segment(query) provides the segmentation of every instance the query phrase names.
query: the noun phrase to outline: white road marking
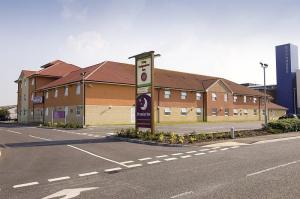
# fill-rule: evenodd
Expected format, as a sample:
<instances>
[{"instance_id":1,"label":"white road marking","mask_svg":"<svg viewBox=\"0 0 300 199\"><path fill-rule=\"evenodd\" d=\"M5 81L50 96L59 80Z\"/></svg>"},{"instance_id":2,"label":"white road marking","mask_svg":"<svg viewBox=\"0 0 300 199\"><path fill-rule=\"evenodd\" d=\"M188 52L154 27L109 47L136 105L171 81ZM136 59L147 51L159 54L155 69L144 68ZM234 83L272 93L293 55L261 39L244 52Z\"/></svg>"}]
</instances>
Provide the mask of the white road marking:
<instances>
[{"instance_id":1,"label":"white road marking","mask_svg":"<svg viewBox=\"0 0 300 199\"><path fill-rule=\"evenodd\" d=\"M300 136L296 136L294 137L283 138L268 140L260 141L253 143L256 144L261 144L270 143L284 141L296 139L299 139L300 137Z\"/></svg>"},{"instance_id":2,"label":"white road marking","mask_svg":"<svg viewBox=\"0 0 300 199\"><path fill-rule=\"evenodd\" d=\"M198 151L187 151L189 152L184 152L188 154L195 153Z\"/></svg>"},{"instance_id":3,"label":"white road marking","mask_svg":"<svg viewBox=\"0 0 300 199\"><path fill-rule=\"evenodd\" d=\"M211 150L209 149L202 149L198 151L202 151L200 152Z\"/></svg>"},{"instance_id":4,"label":"white road marking","mask_svg":"<svg viewBox=\"0 0 300 199\"><path fill-rule=\"evenodd\" d=\"M159 155L161 156L156 156L156 158L159 158L168 157L168 155Z\"/></svg>"},{"instance_id":5,"label":"white road marking","mask_svg":"<svg viewBox=\"0 0 300 199\"><path fill-rule=\"evenodd\" d=\"M177 160L179 158L172 157L174 158L169 158L163 160L168 161Z\"/></svg>"},{"instance_id":6,"label":"white road marking","mask_svg":"<svg viewBox=\"0 0 300 199\"><path fill-rule=\"evenodd\" d=\"M84 173L77 175L80 177L88 176L93 175L95 175L99 173L95 171L93 172Z\"/></svg>"},{"instance_id":7,"label":"white road marking","mask_svg":"<svg viewBox=\"0 0 300 199\"><path fill-rule=\"evenodd\" d=\"M117 168L107 169L103 171L105 172L109 173L107 172L112 172L121 170L123 169L119 167L115 167Z\"/></svg>"},{"instance_id":8,"label":"white road marking","mask_svg":"<svg viewBox=\"0 0 300 199\"><path fill-rule=\"evenodd\" d=\"M6 131L9 132L17 134L23 134L21 133L16 131L8 130Z\"/></svg>"},{"instance_id":9,"label":"white road marking","mask_svg":"<svg viewBox=\"0 0 300 199\"><path fill-rule=\"evenodd\" d=\"M264 173L270 171L283 167L289 166L290 165L295 164L300 162L300 160L298 160L284 164L273 167L259 171L254 173L248 174L245 176L248 177Z\"/></svg>"},{"instance_id":10,"label":"white road marking","mask_svg":"<svg viewBox=\"0 0 300 199\"><path fill-rule=\"evenodd\" d=\"M213 153L218 151L216 150L211 150L213 151L208 151L208 153Z\"/></svg>"},{"instance_id":11,"label":"white road marking","mask_svg":"<svg viewBox=\"0 0 300 199\"><path fill-rule=\"evenodd\" d=\"M87 188L81 188L69 189L65 189L55 193L41 199L49 199L56 198L65 199L69 199L74 198L80 195L82 193L80 192L88 191L100 188L98 187L91 187Z\"/></svg>"},{"instance_id":12,"label":"white road marking","mask_svg":"<svg viewBox=\"0 0 300 199\"><path fill-rule=\"evenodd\" d=\"M137 160L142 161L153 159L151 157L148 157L139 159Z\"/></svg>"},{"instance_id":13,"label":"white road marking","mask_svg":"<svg viewBox=\"0 0 300 199\"><path fill-rule=\"evenodd\" d=\"M198 156L206 154L207 153L197 153L193 155Z\"/></svg>"},{"instance_id":14,"label":"white road marking","mask_svg":"<svg viewBox=\"0 0 300 199\"><path fill-rule=\"evenodd\" d=\"M29 135L30 137L43 140L50 141L52 141L50 139L38 137L37 136Z\"/></svg>"},{"instance_id":15,"label":"white road marking","mask_svg":"<svg viewBox=\"0 0 300 199\"><path fill-rule=\"evenodd\" d=\"M69 176L65 176L63 177L56 178L48 179L49 183L50 182L60 181L70 179L70 177Z\"/></svg>"},{"instance_id":16,"label":"white road marking","mask_svg":"<svg viewBox=\"0 0 300 199\"><path fill-rule=\"evenodd\" d=\"M182 153L174 153L176 154L172 154L170 155L176 156L184 154Z\"/></svg>"},{"instance_id":17,"label":"white road marking","mask_svg":"<svg viewBox=\"0 0 300 199\"><path fill-rule=\"evenodd\" d=\"M210 148L213 149L219 149L221 147L212 147L214 148Z\"/></svg>"},{"instance_id":18,"label":"white road marking","mask_svg":"<svg viewBox=\"0 0 300 199\"><path fill-rule=\"evenodd\" d=\"M143 165L141 164L132 164L134 165L129 165L126 167L130 168L139 167Z\"/></svg>"},{"instance_id":19,"label":"white road marking","mask_svg":"<svg viewBox=\"0 0 300 199\"><path fill-rule=\"evenodd\" d=\"M119 162L122 164L134 163L133 162L135 161L127 161L123 162Z\"/></svg>"},{"instance_id":20,"label":"white road marking","mask_svg":"<svg viewBox=\"0 0 300 199\"><path fill-rule=\"evenodd\" d=\"M100 156L85 150L78 147L76 147L72 145L66 145L70 147L78 150L93 156L107 161L112 162L125 167L129 167L127 166L126 165L116 161Z\"/></svg>"},{"instance_id":21,"label":"white road marking","mask_svg":"<svg viewBox=\"0 0 300 199\"><path fill-rule=\"evenodd\" d=\"M190 191L188 192L180 193L180 194L170 197L172 199L180 197L194 193L192 192L194 191Z\"/></svg>"},{"instance_id":22,"label":"white road marking","mask_svg":"<svg viewBox=\"0 0 300 199\"><path fill-rule=\"evenodd\" d=\"M220 150L224 151L230 149L228 148L224 148L220 149Z\"/></svg>"},{"instance_id":23,"label":"white road marking","mask_svg":"<svg viewBox=\"0 0 300 199\"><path fill-rule=\"evenodd\" d=\"M185 159L186 158L193 157L191 155L187 155L185 156L181 156L181 158Z\"/></svg>"},{"instance_id":24,"label":"white road marking","mask_svg":"<svg viewBox=\"0 0 300 199\"><path fill-rule=\"evenodd\" d=\"M160 163L162 161L157 160L155 161L148 162L146 163L150 165L153 164Z\"/></svg>"},{"instance_id":25,"label":"white road marking","mask_svg":"<svg viewBox=\"0 0 300 199\"><path fill-rule=\"evenodd\" d=\"M32 182L23 184L15 185L14 184L13 188L18 188L30 186L37 185L40 183L38 182Z\"/></svg>"},{"instance_id":26,"label":"white road marking","mask_svg":"<svg viewBox=\"0 0 300 199\"><path fill-rule=\"evenodd\" d=\"M239 148L241 146L232 146L234 147L229 147L232 149Z\"/></svg>"}]
</instances>

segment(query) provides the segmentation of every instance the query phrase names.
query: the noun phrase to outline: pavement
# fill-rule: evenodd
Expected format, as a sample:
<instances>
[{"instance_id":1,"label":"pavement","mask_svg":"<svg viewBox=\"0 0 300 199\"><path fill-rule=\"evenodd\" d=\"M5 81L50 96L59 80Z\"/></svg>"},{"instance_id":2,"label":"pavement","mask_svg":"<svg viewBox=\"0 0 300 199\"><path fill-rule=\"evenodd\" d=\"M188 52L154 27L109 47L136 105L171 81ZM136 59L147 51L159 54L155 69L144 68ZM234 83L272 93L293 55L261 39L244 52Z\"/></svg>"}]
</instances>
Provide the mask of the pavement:
<instances>
[{"instance_id":1,"label":"pavement","mask_svg":"<svg viewBox=\"0 0 300 199\"><path fill-rule=\"evenodd\" d=\"M105 132L94 133L94 129L68 130L43 129L34 127L8 126L1 126L0 131L0 145L5 154L0 158L0 198L38 198L42 199L63 198L184 198L299 198L300 172L300 133L292 133L254 137L210 143L204 146L193 145L186 147L172 147L154 146L124 142L111 138L109 133Z\"/></svg>"}]
</instances>

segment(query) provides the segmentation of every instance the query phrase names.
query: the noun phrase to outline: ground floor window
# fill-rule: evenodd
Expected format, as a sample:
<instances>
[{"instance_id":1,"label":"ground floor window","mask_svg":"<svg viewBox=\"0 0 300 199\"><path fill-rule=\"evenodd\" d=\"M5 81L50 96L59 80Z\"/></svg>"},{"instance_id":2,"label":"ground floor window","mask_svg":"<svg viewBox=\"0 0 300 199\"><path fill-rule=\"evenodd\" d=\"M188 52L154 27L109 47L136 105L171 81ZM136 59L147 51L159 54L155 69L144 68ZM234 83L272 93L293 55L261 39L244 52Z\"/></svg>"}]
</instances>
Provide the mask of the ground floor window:
<instances>
[{"instance_id":1,"label":"ground floor window","mask_svg":"<svg viewBox=\"0 0 300 199\"><path fill-rule=\"evenodd\" d=\"M254 115L257 115L257 109L254 109L253 112Z\"/></svg>"},{"instance_id":2,"label":"ground floor window","mask_svg":"<svg viewBox=\"0 0 300 199\"><path fill-rule=\"evenodd\" d=\"M248 115L248 110L246 109L244 109L244 115Z\"/></svg>"},{"instance_id":3,"label":"ground floor window","mask_svg":"<svg viewBox=\"0 0 300 199\"><path fill-rule=\"evenodd\" d=\"M45 110L45 114L47 117L49 113L49 109L47 107Z\"/></svg>"},{"instance_id":4,"label":"ground floor window","mask_svg":"<svg viewBox=\"0 0 300 199\"><path fill-rule=\"evenodd\" d=\"M167 115L171 115L171 109L168 107L164 109L164 114Z\"/></svg>"},{"instance_id":5,"label":"ground floor window","mask_svg":"<svg viewBox=\"0 0 300 199\"><path fill-rule=\"evenodd\" d=\"M76 109L76 115L79 116L81 115L81 111L82 107L81 106L77 106Z\"/></svg>"},{"instance_id":6,"label":"ground floor window","mask_svg":"<svg viewBox=\"0 0 300 199\"><path fill-rule=\"evenodd\" d=\"M188 112L187 109L188 108L181 108L181 115L186 116Z\"/></svg>"},{"instance_id":7,"label":"ground floor window","mask_svg":"<svg viewBox=\"0 0 300 199\"><path fill-rule=\"evenodd\" d=\"M238 110L237 109L233 109L233 113L236 117L238 114Z\"/></svg>"},{"instance_id":8,"label":"ground floor window","mask_svg":"<svg viewBox=\"0 0 300 199\"><path fill-rule=\"evenodd\" d=\"M225 116L229 116L229 109L227 108L225 108L224 114Z\"/></svg>"},{"instance_id":9,"label":"ground floor window","mask_svg":"<svg viewBox=\"0 0 300 199\"><path fill-rule=\"evenodd\" d=\"M202 115L202 108L196 108L196 115L198 116Z\"/></svg>"},{"instance_id":10,"label":"ground floor window","mask_svg":"<svg viewBox=\"0 0 300 199\"><path fill-rule=\"evenodd\" d=\"M217 116L217 108L212 108L212 116Z\"/></svg>"}]
</instances>

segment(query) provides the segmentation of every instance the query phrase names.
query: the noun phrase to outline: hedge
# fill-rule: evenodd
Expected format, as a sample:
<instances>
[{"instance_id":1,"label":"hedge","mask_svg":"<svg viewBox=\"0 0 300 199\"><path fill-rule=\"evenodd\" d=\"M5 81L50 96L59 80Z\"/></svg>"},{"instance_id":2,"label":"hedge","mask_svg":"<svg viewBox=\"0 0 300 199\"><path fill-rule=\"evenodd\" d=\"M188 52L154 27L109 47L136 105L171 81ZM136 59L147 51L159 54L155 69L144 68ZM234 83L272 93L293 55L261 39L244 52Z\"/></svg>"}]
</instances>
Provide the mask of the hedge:
<instances>
[{"instance_id":1,"label":"hedge","mask_svg":"<svg viewBox=\"0 0 300 199\"><path fill-rule=\"evenodd\" d=\"M300 119L293 118L291 119L283 119L271 122L268 123L267 130L271 132L272 133L283 133L288 132L299 131L300 129Z\"/></svg>"}]
</instances>

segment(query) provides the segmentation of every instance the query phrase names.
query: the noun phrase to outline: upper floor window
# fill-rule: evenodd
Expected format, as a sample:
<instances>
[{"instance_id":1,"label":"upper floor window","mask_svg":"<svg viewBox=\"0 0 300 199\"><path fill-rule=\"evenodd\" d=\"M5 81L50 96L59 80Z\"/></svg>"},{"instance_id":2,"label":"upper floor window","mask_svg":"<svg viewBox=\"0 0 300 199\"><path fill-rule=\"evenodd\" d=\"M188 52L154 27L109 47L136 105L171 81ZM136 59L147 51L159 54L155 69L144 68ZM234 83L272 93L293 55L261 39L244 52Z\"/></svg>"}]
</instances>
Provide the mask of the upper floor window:
<instances>
[{"instance_id":1,"label":"upper floor window","mask_svg":"<svg viewBox=\"0 0 300 199\"><path fill-rule=\"evenodd\" d=\"M35 83L35 79L33 78L31 82L32 85L36 84Z\"/></svg>"},{"instance_id":2,"label":"upper floor window","mask_svg":"<svg viewBox=\"0 0 300 199\"><path fill-rule=\"evenodd\" d=\"M226 92L224 95L224 102L227 102L228 100L228 94Z\"/></svg>"},{"instance_id":3,"label":"upper floor window","mask_svg":"<svg viewBox=\"0 0 300 199\"><path fill-rule=\"evenodd\" d=\"M237 96L234 96L233 99L234 102L237 102Z\"/></svg>"},{"instance_id":4,"label":"upper floor window","mask_svg":"<svg viewBox=\"0 0 300 199\"><path fill-rule=\"evenodd\" d=\"M187 115L188 111L187 108L181 108L181 115Z\"/></svg>"},{"instance_id":5,"label":"upper floor window","mask_svg":"<svg viewBox=\"0 0 300 199\"><path fill-rule=\"evenodd\" d=\"M67 85L64 89L64 95L67 96L68 96L68 89Z\"/></svg>"},{"instance_id":6,"label":"upper floor window","mask_svg":"<svg viewBox=\"0 0 300 199\"><path fill-rule=\"evenodd\" d=\"M254 97L253 99L253 103L256 103L257 102L257 98Z\"/></svg>"},{"instance_id":7,"label":"upper floor window","mask_svg":"<svg viewBox=\"0 0 300 199\"><path fill-rule=\"evenodd\" d=\"M244 96L243 101L245 103L247 103L247 98L248 97Z\"/></svg>"},{"instance_id":8,"label":"upper floor window","mask_svg":"<svg viewBox=\"0 0 300 199\"><path fill-rule=\"evenodd\" d=\"M54 93L54 97L57 98L58 96L58 89L55 89Z\"/></svg>"},{"instance_id":9,"label":"upper floor window","mask_svg":"<svg viewBox=\"0 0 300 199\"><path fill-rule=\"evenodd\" d=\"M165 90L164 93L164 98L169 99L171 95L171 91L169 90Z\"/></svg>"},{"instance_id":10,"label":"upper floor window","mask_svg":"<svg viewBox=\"0 0 300 199\"><path fill-rule=\"evenodd\" d=\"M183 91L181 93L181 99L186 99L187 97L187 92Z\"/></svg>"},{"instance_id":11,"label":"upper floor window","mask_svg":"<svg viewBox=\"0 0 300 199\"><path fill-rule=\"evenodd\" d=\"M216 93L212 93L212 101L216 101L217 100L217 96Z\"/></svg>"},{"instance_id":12,"label":"upper floor window","mask_svg":"<svg viewBox=\"0 0 300 199\"><path fill-rule=\"evenodd\" d=\"M49 95L49 94L48 90L45 95L45 98L48 99Z\"/></svg>"},{"instance_id":13,"label":"upper floor window","mask_svg":"<svg viewBox=\"0 0 300 199\"><path fill-rule=\"evenodd\" d=\"M201 100L202 96L200 92L196 92L196 100Z\"/></svg>"},{"instance_id":14,"label":"upper floor window","mask_svg":"<svg viewBox=\"0 0 300 199\"><path fill-rule=\"evenodd\" d=\"M76 87L76 95L80 95L81 89L80 91L81 87L80 84L77 84Z\"/></svg>"}]
</instances>

